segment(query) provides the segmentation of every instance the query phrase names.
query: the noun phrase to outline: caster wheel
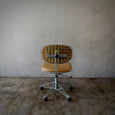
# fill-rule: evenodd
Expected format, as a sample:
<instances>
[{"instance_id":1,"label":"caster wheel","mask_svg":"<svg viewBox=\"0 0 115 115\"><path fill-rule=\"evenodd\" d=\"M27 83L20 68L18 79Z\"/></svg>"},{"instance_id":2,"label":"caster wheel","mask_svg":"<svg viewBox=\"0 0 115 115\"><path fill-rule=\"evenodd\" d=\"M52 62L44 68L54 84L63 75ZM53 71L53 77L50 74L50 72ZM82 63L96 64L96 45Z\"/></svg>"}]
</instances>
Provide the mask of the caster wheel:
<instances>
[{"instance_id":1,"label":"caster wheel","mask_svg":"<svg viewBox=\"0 0 115 115\"><path fill-rule=\"evenodd\" d=\"M72 86L68 89L73 90L74 87Z\"/></svg>"},{"instance_id":2,"label":"caster wheel","mask_svg":"<svg viewBox=\"0 0 115 115\"><path fill-rule=\"evenodd\" d=\"M49 100L48 99L45 95L43 98L43 99L45 102Z\"/></svg>"},{"instance_id":3,"label":"caster wheel","mask_svg":"<svg viewBox=\"0 0 115 115\"><path fill-rule=\"evenodd\" d=\"M67 97L68 102L71 102L72 100L70 96L68 99Z\"/></svg>"},{"instance_id":4,"label":"caster wheel","mask_svg":"<svg viewBox=\"0 0 115 115\"><path fill-rule=\"evenodd\" d=\"M72 76L69 77L72 78Z\"/></svg>"},{"instance_id":5,"label":"caster wheel","mask_svg":"<svg viewBox=\"0 0 115 115\"><path fill-rule=\"evenodd\" d=\"M44 90L44 87L42 86L40 86L40 90Z\"/></svg>"}]
</instances>

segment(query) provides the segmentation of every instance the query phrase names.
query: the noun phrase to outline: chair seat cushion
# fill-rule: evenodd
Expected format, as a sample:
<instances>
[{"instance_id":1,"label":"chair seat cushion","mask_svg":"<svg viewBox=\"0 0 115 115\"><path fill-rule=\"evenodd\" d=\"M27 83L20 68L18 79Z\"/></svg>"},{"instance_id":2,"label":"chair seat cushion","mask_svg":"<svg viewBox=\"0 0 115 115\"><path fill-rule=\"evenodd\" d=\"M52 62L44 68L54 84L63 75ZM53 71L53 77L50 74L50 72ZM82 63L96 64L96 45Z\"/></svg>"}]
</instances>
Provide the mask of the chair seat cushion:
<instances>
[{"instance_id":1,"label":"chair seat cushion","mask_svg":"<svg viewBox=\"0 0 115 115\"><path fill-rule=\"evenodd\" d=\"M63 64L59 64L58 67L58 72L60 73L63 72L61 73L65 72L69 72L72 68L71 63L65 63ZM42 70L44 71L51 72L55 72L55 64L43 63L41 67Z\"/></svg>"}]
</instances>

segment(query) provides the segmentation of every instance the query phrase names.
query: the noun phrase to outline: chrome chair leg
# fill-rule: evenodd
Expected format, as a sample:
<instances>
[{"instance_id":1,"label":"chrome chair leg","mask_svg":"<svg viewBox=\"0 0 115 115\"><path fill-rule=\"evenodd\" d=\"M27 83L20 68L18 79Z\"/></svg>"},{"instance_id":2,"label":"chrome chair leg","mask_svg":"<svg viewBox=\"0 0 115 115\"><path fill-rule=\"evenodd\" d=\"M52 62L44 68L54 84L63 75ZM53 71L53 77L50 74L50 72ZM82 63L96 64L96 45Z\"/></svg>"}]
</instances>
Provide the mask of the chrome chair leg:
<instances>
[{"instance_id":1,"label":"chrome chair leg","mask_svg":"<svg viewBox=\"0 0 115 115\"><path fill-rule=\"evenodd\" d=\"M72 76L65 75L61 74L58 75L60 76L64 76L62 77L66 78L69 77L67 78L72 78Z\"/></svg>"}]
</instances>

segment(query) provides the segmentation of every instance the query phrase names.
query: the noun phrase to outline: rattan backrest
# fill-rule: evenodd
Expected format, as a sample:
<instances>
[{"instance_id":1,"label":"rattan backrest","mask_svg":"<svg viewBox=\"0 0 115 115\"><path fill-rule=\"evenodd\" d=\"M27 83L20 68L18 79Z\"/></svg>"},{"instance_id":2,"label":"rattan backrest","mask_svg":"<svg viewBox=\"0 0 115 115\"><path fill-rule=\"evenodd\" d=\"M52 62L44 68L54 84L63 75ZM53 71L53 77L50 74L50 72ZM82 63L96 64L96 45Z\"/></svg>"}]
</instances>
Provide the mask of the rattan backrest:
<instances>
[{"instance_id":1,"label":"rattan backrest","mask_svg":"<svg viewBox=\"0 0 115 115\"><path fill-rule=\"evenodd\" d=\"M55 45L49 45L45 46L42 50L42 57L44 60L45 61L49 63L53 63L54 65L55 61L55 57L49 57L46 55L55 55L55 51L58 51L59 53L59 55L65 55L66 53L66 57L60 57L59 60L59 64L66 63L72 58L72 50L69 46L65 45L53 44Z\"/></svg>"}]
</instances>

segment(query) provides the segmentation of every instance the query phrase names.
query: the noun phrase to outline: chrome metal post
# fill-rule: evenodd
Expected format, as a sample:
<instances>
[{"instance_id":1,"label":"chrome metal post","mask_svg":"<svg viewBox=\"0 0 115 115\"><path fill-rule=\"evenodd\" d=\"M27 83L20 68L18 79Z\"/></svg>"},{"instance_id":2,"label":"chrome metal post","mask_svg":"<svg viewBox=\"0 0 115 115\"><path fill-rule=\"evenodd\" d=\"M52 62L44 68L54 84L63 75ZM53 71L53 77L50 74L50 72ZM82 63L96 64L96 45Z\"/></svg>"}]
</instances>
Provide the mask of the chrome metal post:
<instances>
[{"instance_id":1,"label":"chrome metal post","mask_svg":"<svg viewBox=\"0 0 115 115\"><path fill-rule=\"evenodd\" d=\"M58 65L59 61L58 63L59 57L58 51L55 51L55 89L58 89Z\"/></svg>"},{"instance_id":2,"label":"chrome metal post","mask_svg":"<svg viewBox=\"0 0 115 115\"><path fill-rule=\"evenodd\" d=\"M55 74L55 89L58 89L58 76L59 75Z\"/></svg>"}]
</instances>

